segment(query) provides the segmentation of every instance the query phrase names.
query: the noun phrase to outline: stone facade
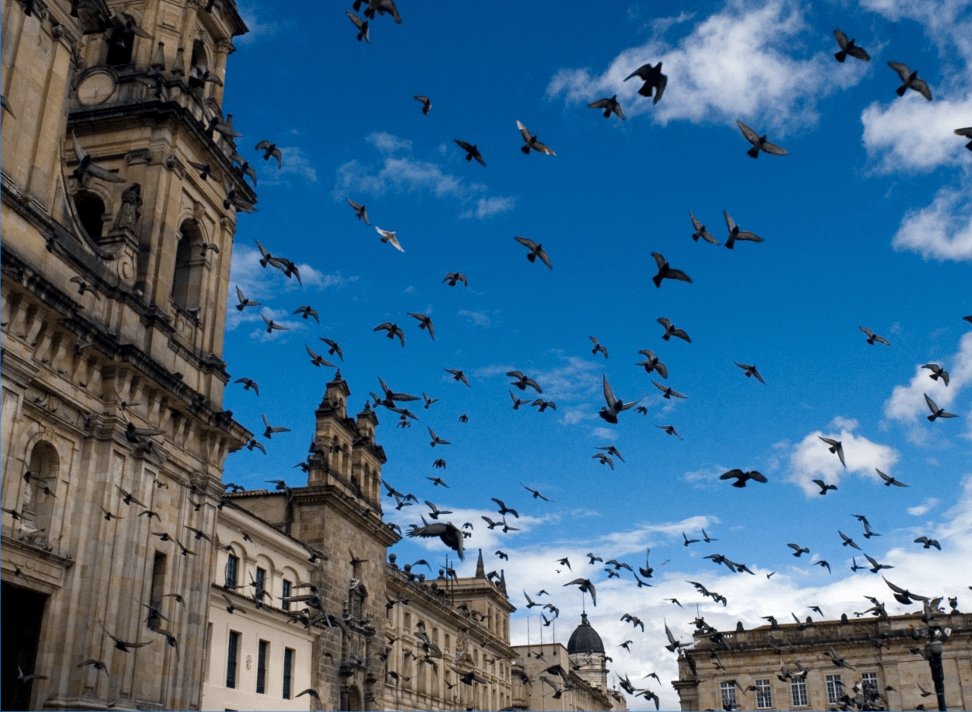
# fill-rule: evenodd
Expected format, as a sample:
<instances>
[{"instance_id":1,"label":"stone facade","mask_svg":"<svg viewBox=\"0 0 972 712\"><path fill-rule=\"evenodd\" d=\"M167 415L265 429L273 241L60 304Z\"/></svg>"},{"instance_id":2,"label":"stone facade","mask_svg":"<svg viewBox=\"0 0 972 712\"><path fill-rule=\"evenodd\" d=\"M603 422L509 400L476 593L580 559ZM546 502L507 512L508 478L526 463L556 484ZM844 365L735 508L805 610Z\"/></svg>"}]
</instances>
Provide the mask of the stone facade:
<instances>
[{"instance_id":1,"label":"stone facade","mask_svg":"<svg viewBox=\"0 0 972 712\"><path fill-rule=\"evenodd\" d=\"M2 205L2 369L0 373L2 424L2 572L5 631L17 646L2 657L3 708L98 709L198 709L214 549L188 529L214 536L224 458L251 437L221 406L228 375L221 357L236 209L224 207L224 182L251 202L257 198L232 167L232 139L205 131L211 118L221 119L222 86L197 79L206 67L222 80L233 37L247 31L232 0L219 0L209 13L200 2L90 0L73 14L68 0L2 1ZM213 179L204 181L187 168L189 160L212 165ZM48 677L27 682L17 681L18 668ZM110 638L145 645L125 653ZM88 659L103 662L110 674L79 664ZM180 593L182 606L167 593Z\"/></svg>"},{"instance_id":2,"label":"stone facade","mask_svg":"<svg viewBox=\"0 0 972 712\"><path fill-rule=\"evenodd\" d=\"M711 633L696 633L694 648L682 650L679 659L679 680L672 682L680 696L682 710L724 709L733 704L739 709L800 710L838 708L841 694L855 695L854 685L869 685L885 697L878 704L888 710L938 709L929 663L921 654L928 639L919 633L928 628L920 613L893 617L816 621L810 626L796 623L719 633L714 641ZM935 617L934 625L951 628L951 637L943 645L942 657L946 700L949 710L965 710L972 704L972 614L954 613ZM836 665L829 653L833 648L853 669ZM800 667L810 669L805 675L799 675ZM787 678L782 667L794 674ZM920 685L930 694L924 697Z\"/></svg>"},{"instance_id":3,"label":"stone facade","mask_svg":"<svg viewBox=\"0 0 972 712\"><path fill-rule=\"evenodd\" d=\"M606 683L602 686L591 683L590 675L584 675L579 666L587 663L586 659L579 660L577 654L572 654L560 643L513 646L520 657L514 665L513 688L514 710L562 710L579 711L602 710L627 710L623 695L607 687ZM558 665L568 673L569 683L566 690L562 676L548 672L549 668ZM542 678L547 678L561 689L559 696L553 685L542 682Z\"/></svg>"}]
</instances>

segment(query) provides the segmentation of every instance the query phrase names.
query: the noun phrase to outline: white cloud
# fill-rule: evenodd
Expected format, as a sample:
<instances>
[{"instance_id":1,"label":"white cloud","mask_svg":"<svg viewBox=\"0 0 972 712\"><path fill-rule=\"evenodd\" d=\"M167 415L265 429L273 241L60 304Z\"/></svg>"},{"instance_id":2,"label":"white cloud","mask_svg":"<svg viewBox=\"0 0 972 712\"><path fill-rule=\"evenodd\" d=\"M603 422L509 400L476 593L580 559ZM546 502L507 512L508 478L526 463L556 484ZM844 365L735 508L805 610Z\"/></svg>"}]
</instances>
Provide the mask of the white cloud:
<instances>
[{"instance_id":1,"label":"white cloud","mask_svg":"<svg viewBox=\"0 0 972 712\"><path fill-rule=\"evenodd\" d=\"M931 497L933 498L926 498L922 504L907 508L908 513L913 516L922 516L934 508L938 502L937 498Z\"/></svg>"},{"instance_id":2,"label":"white cloud","mask_svg":"<svg viewBox=\"0 0 972 712\"><path fill-rule=\"evenodd\" d=\"M862 7L877 13L891 21L912 20L923 26L927 35L938 45L940 52L948 61L954 53L957 59L969 62L972 58L972 16L968 0L861 0Z\"/></svg>"},{"instance_id":3,"label":"white cloud","mask_svg":"<svg viewBox=\"0 0 972 712\"><path fill-rule=\"evenodd\" d=\"M914 374L907 385L899 385L894 388L890 397L884 404L884 414L886 418L909 426L909 438L914 442L927 443L931 432L930 428L940 423L928 423L926 419L930 412L924 398L925 393L940 407L949 408L967 384L972 383L972 331L962 335L958 352L945 359L933 361L949 372L949 385L946 387L942 379L934 380L930 379L931 371L916 363Z\"/></svg>"},{"instance_id":4,"label":"white cloud","mask_svg":"<svg viewBox=\"0 0 972 712\"><path fill-rule=\"evenodd\" d=\"M291 28L295 25L293 19L287 19L272 22L264 21L258 16L257 3L241 0L237 5L240 15L248 29L247 33L234 38L233 43L238 47L255 44L257 41L274 36L282 30Z\"/></svg>"},{"instance_id":5,"label":"white cloud","mask_svg":"<svg viewBox=\"0 0 972 712\"><path fill-rule=\"evenodd\" d=\"M293 175L300 177L309 182L317 182L317 177L316 170L313 166L311 161L299 147L279 147L282 155L281 168L275 169L276 163L275 159L271 158L274 167L270 170L276 170L276 174L280 176Z\"/></svg>"},{"instance_id":6,"label":"white cloud","mask_svg":"<svg viewBox=\"0 0 972 712\"><path fill-rule=\"evenodd\" d=\"M937 192L932 204L924 208L908 211L892 241L895 250L917 252L927 259L963 261L972 261L972 178L967 174L957 187L943 187Z\"/></svg>"},{"instance_id":7,"label":"white cloud","mask_svg":"<svg viewBox=\"0 0 972 712\"><path fill-rule=\"evenodd\" d=\"M820 489L812 480L821 479L828 484L838 485L843 474L856 473L880 481L874 467L887 473L898 458L898 452L893 448L873 442L862 436L854 435L852 431L858 426L857 421L837 417L831 422L826 431L814 431L793 447L790 457L790 481L799 485L808 496L818 496ZM841 463L836 453L829 452L829 446L819 439L822 436L841 441L846 462L846 469Z\"/></svg>"},{"instance_id":8,"label":"white cloud","mask_svg":"<svg viewBox=\"0 0 972 712\"><path fill-rule=\"evenodd\" d=\"M486 312L477 312L465 309L462 309L457 312L457 315L466 318L470 323L483 328L489 328L492 324L490 317Z\"/></svg>"},{"instance_id":9,"label":"white cloud","mask_svg":"<svg viewBox=\"0 0 972 712\"><path fill-rule=\"evenodd\" d=\"M464 210L459 217L481 219L512 209L516 198L506 197L486 196L487 186L481 183L470 183L433 163L406 156L392 155L394 151L410 149L412 143L384 132L370 134L366 139L383 154L379 164L367 165L355 159L339 166L336 172L337 179L332 194L335 200L343 200L349 192L363 193L371 195L383 195L388 192L428 192L436 197L458 199L463 206L475 200L475 206Z\"/></svg>"},{"instance_id":10,"label":"white cloud","mask_svg":"<svg viewBox=\"0 0 972 712\"><path fill-rule=\"evenodd\" d=\"M817 122L816 102L822 97L858 83L866 70L856 64L837 65L826 51L802 60L790 55L810 28L797 4L786 0L770 0L756 7L738 0L730 0L724 10L700 22L674 48L656 35L644 45L623 50L604 73L595 76L587 69L562 69L549 81L547 97L565 96L567 103L587 103L617 93L627 117L650 112L662 126L673 120L734 123L738 117L781 134ZM637 94L641 82L623 80L641 65L661 61L669 80L663 99L656 105ZM662 23L658 29L663 32L667 27Z\"/></svg>"},{"instance_id":11,"label":"white cloud","mask_svg":"<svg viewBox=\"0 0 972 712\"><path fill-rule=\"evenodd\" d=\"M591 434L596 438L613 442L616 441L618 436L616 431L603 427L594 427Z\"/></svg>"},{"instance_id":12,"label":"white cloud","mask_svg":"<svg viewBox=\"0 0 972 712\"><path fill-rule=\"evenodd\" d=\"M939 99L929 102L914 92L909 92L903 97L887 104L874 102L863 111L861 118L864 127L863 142L869 156L878 162L877 171L884 173L905 170L926 172L943 165L962 165L966 158L961 137L954 135L954 129L968 125L972 110L972 94L958 100Z\"/></svg>"}]
</instances>

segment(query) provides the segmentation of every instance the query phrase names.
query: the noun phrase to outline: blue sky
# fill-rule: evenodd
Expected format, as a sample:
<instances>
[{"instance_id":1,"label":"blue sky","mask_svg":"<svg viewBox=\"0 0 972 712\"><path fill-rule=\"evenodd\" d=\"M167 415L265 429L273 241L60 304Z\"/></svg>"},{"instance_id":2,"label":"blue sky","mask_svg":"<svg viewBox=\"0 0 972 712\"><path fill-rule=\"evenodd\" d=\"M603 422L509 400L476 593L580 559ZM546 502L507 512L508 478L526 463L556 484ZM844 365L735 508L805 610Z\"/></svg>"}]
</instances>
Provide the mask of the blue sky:
<instances>
[{"instance_id":1,"label":"blue sky","mask_svg":"<svg viewBox=\"0 0 972 712\"><path fill-rule=\"evenodd\" d=\"M397 428L398 415L379 408L378 440L388 453L383 479L476 525L461 572L470 575L480 546L491 568L504 568L514 605L513 642L527 642L527 613L521 591L550 590L561 612L557 639L565 642L580 615L580 594L561 585L580 574L598 585L598 607L588 611L613 655L612 670L635 679L654 669L666 681L678 676L674 656L664 651L663 617L684 640L696 612L663 601L674 596L723 630L820 605L829 618L863 609L865 593L896 604L878 575L850 572L850 550L840 545L839 528L885 564L890 581L932 595L957 595L964 610L972 601L961 562L972 560L972 326L961 319L972 312L972 155L952 130L972 124L970 2L691 2L669 17L651 3L561 3L554 14L513 5L405 3L401 26L382 16L371 23L371 44L359 43L342 7L240 3L250 29L228 64L224 110L233 113L241 150L258 168L259 213L239 216L231 281L291 330L267 335L258 309L229 310L224 353L232 376L256 379L261 396L230 384L223 404L253 432L262 431L261 416L293 430L266 442L267 455L243 450L227 458L225 479L254 489L281 475L297 486L318 403L334 370L312 366L304 345L324 355L323 336L341 344L354 413L383 378L394 390L440 399L409 429ZM512 409L506 372L515 368L535 378L558 410ZM724 212L766 241L725 248L692 240L691 211L724 243ZM638 590L631 576L610 580L584 553L641 565L650 546L655 588ZM669 81L662 101L653 105L626 76L644 63L660 61ZM641 400L648 414L626 411L613 426L598 418L604 374L623 401ZM900 80L886 62L904 62L928 82L935 100L894 94ZM260 266L254 239L299 264L304 286ZM488 532L480 516L497 517L491 496L520 511L519 532ZM738 119L790 152L751 160ZM447 553L440 543L406 540L393 547L401 563L432 554L438 567ZM836 27L871 53L871 63L834 61ZM730 468L759 469L770 481L736 490L717 476ZM655 251L694 280L653 286ZM520 153L519 119L558 155ZM283 169L262 162L250 147L266 137L283 149ZM640 349L652 349L669 368L667 382L637 366ZM606 119L586 104L616 94L628 120ZM544 244L554 269L528 262L518 234ZM759 575L731 574L702 557L717 552L749 565ZM695 580L727 596L728 607L705 603L685 580ZM693 342L662 341L661 316L689 332ZM928 423L924 393L960 418ZM396 511L386 499L386 518L401 524L417 521L425 506ZM405 329L405 348L372 329L387 320ZM466 161L454 138L478 145L488 166ZM607 444L622 452L612 470L591 457ZM406 312L427 313L435 323L434 343ZM852 513L864 513L881 536L867 541ZM396 231L404 253L381 242L374 226ZM625 610L646 620L644 635L617 620ZM682 531L696 539L702 527L719 542L682 546ZM305 303L319 310L321 325L290 314ZM677 697L668 683L655 687L665 707L677 709ZM818 437L843 441L846 469ZM875 467L910 485L908 489L882 487ZM357 220L345 198L367 205L371 227ZM950 385L930 380L929 361L950 371ZM746 378L734 362L756 365L767 384ZM867 345L862 325L887 338L891 346ZM652 378L689 397L664 401ZM466 274L469 288L441 283L452 270ZM919 534L938 538L942 552L912 543ZM821 497L811 480L819 477L840 488ZM427 426L453 444L430 449ZM446 368L464 369L471 387L453 381ZM792 558L789 542L811 548L810 557ZM609 350L592 356L591 334ZM557 572L561 556L569 556L574 570ZM432 98L427 117L414 93ZM554 501L533 500L522 482ZM672 424L683 441L654 426ZM424 479L441 475L448 490ZM630 654L615 647L633 637ZM811 562L829 560L833 574ZM535 615L530 640L540 641Z\"/></svg>"}]
</instances>

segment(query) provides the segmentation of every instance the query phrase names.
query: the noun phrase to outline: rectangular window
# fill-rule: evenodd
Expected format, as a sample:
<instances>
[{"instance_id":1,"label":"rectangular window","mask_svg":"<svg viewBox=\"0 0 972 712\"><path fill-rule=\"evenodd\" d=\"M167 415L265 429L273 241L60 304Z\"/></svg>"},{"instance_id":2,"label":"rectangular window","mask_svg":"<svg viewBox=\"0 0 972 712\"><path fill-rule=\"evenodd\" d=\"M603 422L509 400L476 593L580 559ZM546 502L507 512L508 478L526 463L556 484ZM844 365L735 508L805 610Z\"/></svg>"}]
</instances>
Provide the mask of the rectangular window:
<instances>
[{"instance_id":1,"label":"rectangular window","mask_svg":"<svg viewBox=\"0 0 972 712\"><path fill-rule=\"evenodd\" d=\"M292 583L288 580L284 579L282 582L282 597L285 599L291 597L291 591ZM282 610L286 611L290 611L290 602L284 599L281 604Z\"/></svg>"},{"instance_id":2,"label":"rectangular window","mask_svg":"<svg viewBox=\"0 0 972 712\"><path fill-rule=\"evenodd\" d=\"M231 553L227 559L224 571L224 588L235 588L237 584L238 576L239 558Z\"/></svg>"},{"instance_id":3,"label":"rectangular window","mask_svg":"<svg viewBox=\"0 0 972 712\"><path fill-rule=\"evenodd\" d=\"M156 551L154 555L152 578L150 596L150 609L147 623L149 628L155 630L159 628L161 622L159 615L161 611L167 562L166 554Z\"/></svg>"},{"instance_id":4,"label":"rectangular window","mask_svg":"<svg viewBox=\"0 0 972 712\"><path fill-rule=\"evenodd\" d=\"M256 571L256 578L254 584L254 597L258 600L262 601L265 593L266 575L266 570L257 566Z\"/></svg>"},{"instance_id":5,"label":"rectangular window","mask_svg":"<svg viewBox=\"0 0 972 712\"><path fill-rule=\"evenodd\" d=\"M805 677L799 678L792 678L791 683L792 703L793 707L804 707L808 706L808 701L806 681Z\"/></svg>"},{"instance_id":6,"label":"rectangular window","mask_svg":"<svg viewBox=\"0 0 972 712\"><path fill-rule=\"evenodd\" d=\"M873 672L864 672L862 675L862 689L867 694L876 695L878 692L878 684L877 673Z\"/></svg>"},{"instance_id":7,"label":"rectangular window","mask_svg":"<svg viewBox=\"0 0 972 712\"><path fill-rule=\"evenodd\" d=\"M828 702L831 704L837 704L843 694L843 686L840 675L827 675L826 677L828 697Z\"/></svg>"},{"instance_id":8,"label":"rectangular window","mask_svg":"<svg viewBox=\"0 0 972 712\"><path fill-rule=\"evenodd\" d=\"M295 651L289 648L285 648L283 666L283 684L282 695L283 699L291 699L292 691L292 680L294 661Z\"/></svg>"},{"instance_id":9,"label":"rectangular window","mask_svg":"<svg viewBox=\"0 0 972 712\"><path fill-rule=\"evenodd\" d=\"M239 652L239 645L241 634L235 631L230 631L229 636L227 654L227 662L226 685L229 688L235 688L237 683L237 676Z\"/></svg>"},{"instance_id":10,"label":"rectangular window","mask_svg":"<svg viewBox=\"0 0 972 712\"><path fill-rule=\"evenodd\" d=\"M260 639L258 649L257 677L256 686L256 692L259 694L265 694L266 668L267 665L269 642Z\"/></svg>"},{"instance_id":11,"label":"rectangular window","mask_svg":"<svg viewBox=\"0 0 972 712\"><path fill-rule=\"evenodd\" d=\"M728 710L736 709L736 689L734 681L728 681L724 682L721 682L720 686L723 709Z\"/></svg>"},{"instance_id":12,"label":"rectangular window","mask_svg":"<svg viewBox=\"0 0 972 712\"><path fill-rule=\"evenodd\" d=\"M765 679L755 681L756 693L756 705L757 709L768 709L772 708L772 701L770 680Z\"/></svg>"}]
</instances>

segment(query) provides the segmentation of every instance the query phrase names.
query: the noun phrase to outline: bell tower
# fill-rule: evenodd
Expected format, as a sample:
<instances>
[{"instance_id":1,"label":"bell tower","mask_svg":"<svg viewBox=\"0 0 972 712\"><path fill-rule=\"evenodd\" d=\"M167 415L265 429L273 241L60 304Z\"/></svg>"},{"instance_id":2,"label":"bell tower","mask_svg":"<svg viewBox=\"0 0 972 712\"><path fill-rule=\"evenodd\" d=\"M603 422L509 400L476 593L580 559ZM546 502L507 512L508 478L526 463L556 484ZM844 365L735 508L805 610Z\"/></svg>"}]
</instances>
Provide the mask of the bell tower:
<instances>
[{"instance_id":1,"label":"bell tower","mask_svg":"<svg viewBox=\"0 0 972 712\"><path fill-rule=\"evenodd\" d=\"M195 709L199 707L210 583L216 558L213 544L225 457L252 437L222 406L228 375L222 353L233 239L238 213L254 209L257 195L234 164L236 134L222 104L227 60L245 27L233 0L2 0L0 173L2 177L2 299L0 373L2 400L2 506L18 514L0 518L3 593L29 610L0 686L3 708L100 709L107 708ZM26 685L16 682L17 666L45 676ZM77 663L87 659L103 661L109 674ZM144 644L127 653L113 639Z\"/></svg>"}]
</instances>

